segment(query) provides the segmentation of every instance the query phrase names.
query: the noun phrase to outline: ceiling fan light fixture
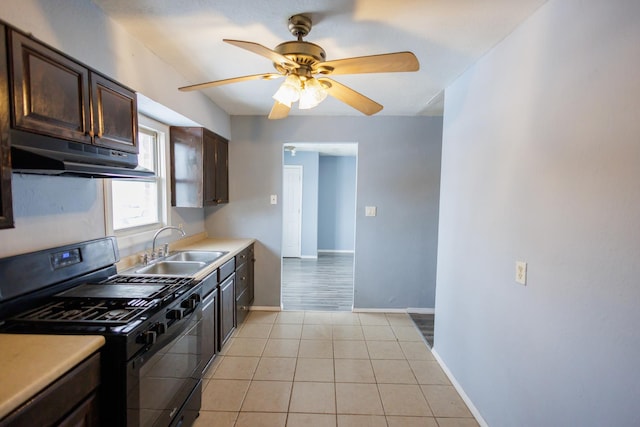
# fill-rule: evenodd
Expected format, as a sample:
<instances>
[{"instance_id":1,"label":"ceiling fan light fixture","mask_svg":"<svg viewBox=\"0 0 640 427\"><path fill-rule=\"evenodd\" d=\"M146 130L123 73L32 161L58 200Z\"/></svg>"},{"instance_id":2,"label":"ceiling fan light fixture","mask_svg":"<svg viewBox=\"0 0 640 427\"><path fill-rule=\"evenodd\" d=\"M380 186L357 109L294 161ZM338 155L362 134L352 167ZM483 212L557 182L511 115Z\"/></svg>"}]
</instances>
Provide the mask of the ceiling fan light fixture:
<instances>
[{"instance_id":1,"label":"ceiling fan light fixture","mask_svg":"<svg viewBox=\"0 0 640 427\"><path fill-rule=\"evenodd\" d=\"M328 93L322 84L315 78L311 77L304 82L304 88L300 94L299 105L299 109L308 109L316 107L318 105L327 97Z\"/></svg>"},{"instance_id":2,"label":"ceiling fan light fixture","mask_svg":"<svg viewBox=\"0 0 640 427\"><path fill-rule=\"evenodd\" d=\"M282 104L286 105L290 107L292 103L297 101L300 97L301 87L301 82L298 76L290 74L285 80L273 96L273 100L274 99Z\"/></svg>"}]
</instances>

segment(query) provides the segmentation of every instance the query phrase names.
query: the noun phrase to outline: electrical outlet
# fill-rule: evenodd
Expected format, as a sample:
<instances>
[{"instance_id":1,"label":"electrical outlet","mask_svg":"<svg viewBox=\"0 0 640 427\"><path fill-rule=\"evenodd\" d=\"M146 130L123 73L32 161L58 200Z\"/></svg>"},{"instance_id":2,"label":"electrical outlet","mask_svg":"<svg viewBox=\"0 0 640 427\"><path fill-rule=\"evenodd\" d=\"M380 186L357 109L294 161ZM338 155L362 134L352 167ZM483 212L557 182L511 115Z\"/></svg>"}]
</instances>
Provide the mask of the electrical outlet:
<instances>
[{"instance_id":1,"label":"electrical outlet","mask_svg":"<svg viewBox=\"0 0 640 427\"><path fill-rule=\"evenodd\" d=\"M277 195L274 194L270 196L270 202L272 205L276 205L277 203Z\"/></svg>"},{"instance_id":2,"label":"electrical outlet","mask_svg":"<svg viewBox=\"0 0 640 427\"><path fill-rule=\"evenodd\" d=\"M527 263L523 261L516 261L515 278L516 282L523 285L526 285L527 265Z\"/></svg>"},{"instance_id":3,"label":"electrical outlet","mask_svg":"<svg viewBox=\"0 0 640 427\"><path fill-rule=\"evenodd\" d=\"M377 214L377 208L374 206L366 206L365 209L365 216L371 217L375 217Z\"/></svg>"}]
</instances>

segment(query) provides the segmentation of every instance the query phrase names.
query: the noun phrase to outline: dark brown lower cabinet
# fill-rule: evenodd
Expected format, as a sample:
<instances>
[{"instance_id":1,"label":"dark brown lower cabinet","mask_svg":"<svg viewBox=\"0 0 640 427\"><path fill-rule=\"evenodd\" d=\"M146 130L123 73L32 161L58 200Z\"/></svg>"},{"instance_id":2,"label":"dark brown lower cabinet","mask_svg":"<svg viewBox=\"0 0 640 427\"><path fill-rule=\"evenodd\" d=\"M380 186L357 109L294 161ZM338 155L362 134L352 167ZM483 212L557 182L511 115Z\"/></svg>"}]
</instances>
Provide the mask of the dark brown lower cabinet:
<instances>
[{"instance_id":1,"label":"dark brown lower cabinet","mask_svg":"<svg viewBox=\"0 0 640 427\"><path fill-rule=\"evenodd\" d=\"M232 273L224 282L220 284L220 291L219 295L220 299L220 349L225 344L231 335L235 326L235 285L236 275Z\"/></svg>"},{"instance_id":2,"label":"dark brown lower cabinet","mask_svg":"<svg viewBox=\"0 0 640 427\"><path fill-rule=\"evenodd\" d=\"M254 294L254 246L250 245L236 256L236 326L241 325L249 312L251 303L253 302Z\"/></svg>"},{"instance_id":3,"label":"dark brown lower cabinet","mask_svg":"<svg viewBox=\"0 0 640 427\"><path fill-rule=\"evenodd\" d=\"M73 412L62 420L58 426L59 427L80 427L99 426L100 424L98 416L99 412L97 393L92 393L89 397L82 402Z\"/></svg>"},{"instance_id":4,"label":"dark brown lower cabinet","mask_svg":"<svg viewBox=\"0 0 640 427\"><path fill-rule=\"evenodd\" d=\"M99 411L97 395L99 391L100 379L100 353L95 353L20 407L0 421L0 427L31 427L35 426L94 427L99 426Z\"/></svg>"}]
</instances>

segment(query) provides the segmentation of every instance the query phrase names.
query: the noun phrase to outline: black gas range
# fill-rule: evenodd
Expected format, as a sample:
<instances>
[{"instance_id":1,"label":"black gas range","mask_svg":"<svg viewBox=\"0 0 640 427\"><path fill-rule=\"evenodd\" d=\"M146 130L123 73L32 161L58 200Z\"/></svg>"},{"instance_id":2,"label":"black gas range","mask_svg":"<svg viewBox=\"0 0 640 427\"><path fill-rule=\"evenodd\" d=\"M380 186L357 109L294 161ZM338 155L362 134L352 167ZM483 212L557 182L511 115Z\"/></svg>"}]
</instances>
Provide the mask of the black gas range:
<instances>
[{"instance_id":1,"label":"black gas range","mask_svg":"<svg viewBox=\"0 0 640 427\"><path fill-rule=\"evenodd\" d=\"M200 403L202 359L202 337L201 286L191 278L142 275L117 275L115 264L119 259L116 240L109 237L21 255L0 260L0 333L17 333L103 335L107 341L101 352L102 382L100 396L102 426L189 426L198 414Z\"/></svg>"}]
</instances>

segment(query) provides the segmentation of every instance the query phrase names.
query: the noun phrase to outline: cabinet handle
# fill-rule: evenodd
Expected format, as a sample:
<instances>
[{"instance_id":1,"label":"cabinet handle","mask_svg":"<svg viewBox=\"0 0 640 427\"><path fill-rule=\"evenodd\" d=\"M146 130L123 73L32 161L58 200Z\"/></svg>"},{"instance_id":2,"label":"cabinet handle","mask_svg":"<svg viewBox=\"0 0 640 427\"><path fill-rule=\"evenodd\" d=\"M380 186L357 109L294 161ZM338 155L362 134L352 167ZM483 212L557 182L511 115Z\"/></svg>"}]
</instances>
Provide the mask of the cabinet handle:
<instances>
[{"instance_id":1,"label":"cabinet handle","mask_svg":"<svg viewBox=\"0 0 640 427\"><path fill-rule=\"evenodd\" d=\"M242 281L246 280L246 276L242 276L241 279Z\"/></svg>"}]
</instances>

